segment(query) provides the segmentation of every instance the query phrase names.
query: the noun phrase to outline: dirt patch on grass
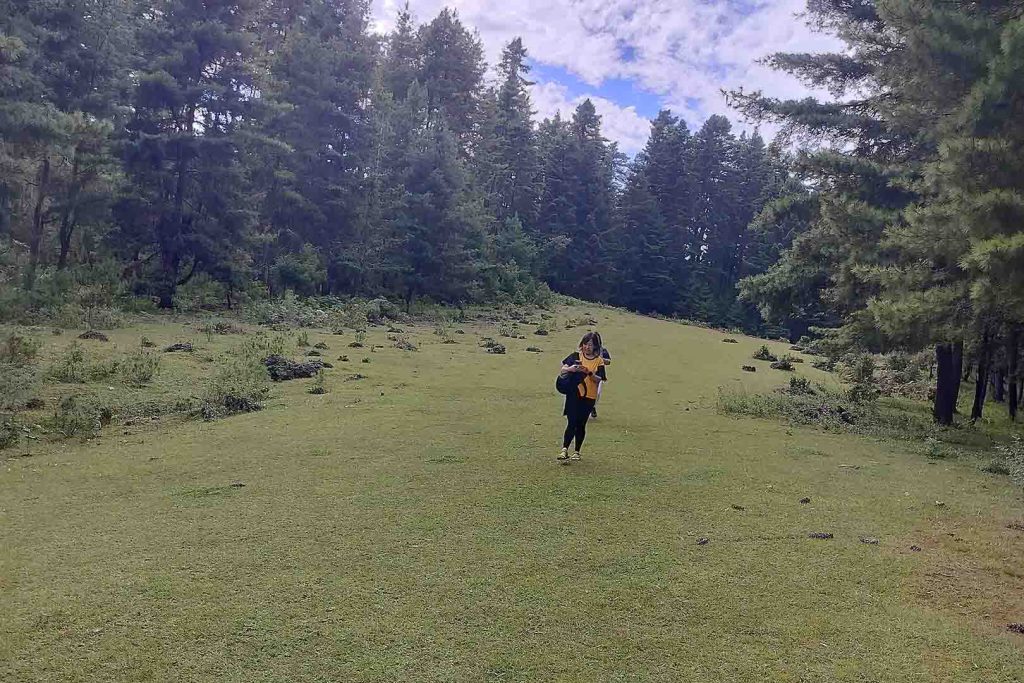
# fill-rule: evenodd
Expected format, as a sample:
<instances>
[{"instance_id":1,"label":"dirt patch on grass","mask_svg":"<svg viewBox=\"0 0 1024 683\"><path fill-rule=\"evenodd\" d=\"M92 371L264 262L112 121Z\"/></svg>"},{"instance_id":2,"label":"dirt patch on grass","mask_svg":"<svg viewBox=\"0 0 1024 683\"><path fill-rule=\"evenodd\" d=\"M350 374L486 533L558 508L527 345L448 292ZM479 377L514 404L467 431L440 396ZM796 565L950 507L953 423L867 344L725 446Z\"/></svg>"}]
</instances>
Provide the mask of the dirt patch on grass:
<instances>
[{"instance_id":1,"label":"dirt patch on grass","mask_svg":"<svg viewBox=\"0 0 1024 683\"><path fill-rule=\"evenodd\" d=\"M1008 521L993 519L984 524L968 524L937 521L931 527L920 529L902 544L903 552L920 560L908 586L909 597L915 602L942 612L954 615L986 634L1007 633L1009 624L1024 622L1024 534L1007 527ZM1024 635L1013 639L1024 650ZM914 546L921 547L920 553L911 551Z\"/></svg>"}]
</instances>

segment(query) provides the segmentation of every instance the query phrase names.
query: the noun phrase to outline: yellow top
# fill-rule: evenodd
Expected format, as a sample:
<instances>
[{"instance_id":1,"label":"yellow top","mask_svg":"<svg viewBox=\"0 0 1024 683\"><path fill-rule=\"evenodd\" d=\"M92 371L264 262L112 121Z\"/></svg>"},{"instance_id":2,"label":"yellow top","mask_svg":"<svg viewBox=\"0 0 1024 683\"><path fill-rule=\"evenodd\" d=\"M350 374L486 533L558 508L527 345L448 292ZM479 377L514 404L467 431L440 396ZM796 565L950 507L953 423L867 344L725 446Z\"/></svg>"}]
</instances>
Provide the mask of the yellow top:
<instances>
[{"instance_id":1,"label":"yellow top","mask_svg":"<svg viewBox=\"0 0 1024 683\"><path fill-rule=\"evenodd\" d=\"M580 398L597 399L597 392L598 382L589 374L579 386ZM583 352L579 353L580 364L595 374L604 364L604 360L599 353L594 359L588 359Z\"/></svg>"}]
</instances>

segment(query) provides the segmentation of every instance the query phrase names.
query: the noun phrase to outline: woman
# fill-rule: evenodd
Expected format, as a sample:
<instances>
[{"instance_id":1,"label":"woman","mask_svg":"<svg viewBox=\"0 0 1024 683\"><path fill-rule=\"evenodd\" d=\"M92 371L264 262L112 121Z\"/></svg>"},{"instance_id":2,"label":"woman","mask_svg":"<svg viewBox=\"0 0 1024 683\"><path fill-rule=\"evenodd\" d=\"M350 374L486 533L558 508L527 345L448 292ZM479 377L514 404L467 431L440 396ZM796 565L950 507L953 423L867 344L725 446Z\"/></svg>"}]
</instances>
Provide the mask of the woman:
<instances>
[{"instance_id":1,"label":"woman","mask_svg":"<svg viewBox=\"0 0 1024 683\"><path fill-rule=\"evenodd\" d=\"M579 345L579 351L569 355L562 362L561 373L582 373L585 377L579 384L576 392L567 395L563 412L567 419L567 426L564 434L563 445L557 459L566 464L571 460L578 462L581 458L581 450L586 434L586 425L595 405L599 386L606 378L599 338L594 332L585 334ZM575 449L570 457L568 449L575 438Z\"/></svg>"}]
</instances>

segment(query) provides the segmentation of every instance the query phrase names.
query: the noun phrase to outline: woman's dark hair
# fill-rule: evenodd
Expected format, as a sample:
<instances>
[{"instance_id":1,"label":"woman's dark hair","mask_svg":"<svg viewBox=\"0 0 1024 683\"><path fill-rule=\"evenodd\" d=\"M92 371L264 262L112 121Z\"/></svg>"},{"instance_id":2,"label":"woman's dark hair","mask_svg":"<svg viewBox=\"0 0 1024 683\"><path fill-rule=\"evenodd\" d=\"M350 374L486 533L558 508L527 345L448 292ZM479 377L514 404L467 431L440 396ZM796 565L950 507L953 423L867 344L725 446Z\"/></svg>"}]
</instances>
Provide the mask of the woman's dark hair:
<instances>
[{"instance_id":1,"label":"woman's dark hair","mask_svg":"<svg viewBox=\"0 0 1024 683\"><path fill-rule=\"evenodd\" d=\"M584 335L580 342L579 347L582 348L588 341L593 343L595 352L600 353L601 349L601 342L600 335L595 332L589 332Z\"/></svg>"}]
</instances>

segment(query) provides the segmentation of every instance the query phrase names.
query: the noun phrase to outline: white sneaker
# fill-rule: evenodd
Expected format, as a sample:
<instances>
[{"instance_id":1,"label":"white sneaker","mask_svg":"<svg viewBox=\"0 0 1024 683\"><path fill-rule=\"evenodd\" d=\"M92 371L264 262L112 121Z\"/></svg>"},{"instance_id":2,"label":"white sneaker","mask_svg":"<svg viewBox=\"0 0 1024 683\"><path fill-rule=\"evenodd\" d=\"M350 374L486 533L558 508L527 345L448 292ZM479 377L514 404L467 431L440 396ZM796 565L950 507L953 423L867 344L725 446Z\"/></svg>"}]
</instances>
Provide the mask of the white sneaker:
<instances>
[{"instance_id":1,"label":"white sneaker","mask_svg":"<svg viewBox=\"0 0 1024 683\"><path fill-rule=\"evenodd\" d=\"M570 460L575 461L580 461L581 459L581 455L579 451L575 451L570 458Z\"/></svg>"},{"instance_id":2,"label":"white sneaker","mask_svg":"<svg viewBox=\"0 0 1024 683\"><path fill-rule=\"evenodd\" d=\"M559 454L556 459L559 461L568 461L569 457L568 450L567 448L562 448Z\"/></svg>"}]
</instances>

